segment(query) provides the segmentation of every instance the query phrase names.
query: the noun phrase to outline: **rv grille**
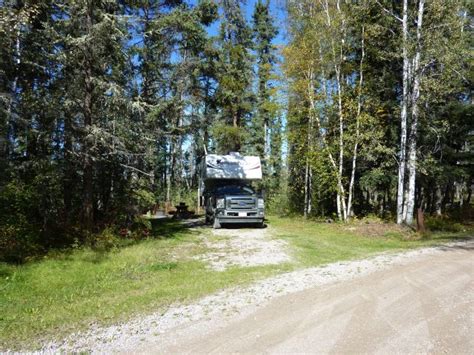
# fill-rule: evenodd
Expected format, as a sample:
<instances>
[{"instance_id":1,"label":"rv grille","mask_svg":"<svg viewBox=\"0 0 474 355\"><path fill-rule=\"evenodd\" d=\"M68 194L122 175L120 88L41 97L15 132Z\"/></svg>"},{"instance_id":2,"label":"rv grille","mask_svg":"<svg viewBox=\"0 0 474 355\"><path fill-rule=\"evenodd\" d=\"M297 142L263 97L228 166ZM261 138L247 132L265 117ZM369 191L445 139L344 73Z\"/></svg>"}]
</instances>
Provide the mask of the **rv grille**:
<instances>
[{"instance_id":1,"label":"rv grille","mask_svg":"<svg viewBox=\"0 0 474 355\"><path fill-rule=\"evenodd\" d=\"M230 197L227 202L227 206L229 209L236 210L245 210L252 209L256 208L256 199L253 197Z\"/></svg>"}]
</instances>

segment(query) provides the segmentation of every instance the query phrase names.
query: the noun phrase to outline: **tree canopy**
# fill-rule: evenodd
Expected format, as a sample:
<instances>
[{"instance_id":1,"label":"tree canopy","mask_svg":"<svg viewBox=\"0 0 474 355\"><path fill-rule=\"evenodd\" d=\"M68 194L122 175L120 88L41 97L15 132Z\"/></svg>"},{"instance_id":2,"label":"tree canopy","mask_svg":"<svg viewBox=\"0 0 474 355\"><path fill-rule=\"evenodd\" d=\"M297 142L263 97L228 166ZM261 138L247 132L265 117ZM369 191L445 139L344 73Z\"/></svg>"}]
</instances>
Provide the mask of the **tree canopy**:
<instances>
[{"instance_id":1,"label":"tree canopy","mask_svg":"<svg viewBox=\"0 0 474 355\"><path fill-rule=\"evenodd\" d=\"M339 0L286 0L284 20L276 16L277 2L266 0L247 2L239 0L141 0L137 1L85 0L51 1L8 0L0 2L0 260L19 262L54 249L93 242L93 235L106 228L134 230L133 238L146 238L146 224L138 216L154 208L184 201L195 207L202 155L235 151L262 157L265 175L262 184L270 212L345 220L372 214L412 226L416 210L463 219L472 217L471 199L474 173L472 99L472 53L473 3L460 0L349 1Z\"/></svg>"}]
</instances>

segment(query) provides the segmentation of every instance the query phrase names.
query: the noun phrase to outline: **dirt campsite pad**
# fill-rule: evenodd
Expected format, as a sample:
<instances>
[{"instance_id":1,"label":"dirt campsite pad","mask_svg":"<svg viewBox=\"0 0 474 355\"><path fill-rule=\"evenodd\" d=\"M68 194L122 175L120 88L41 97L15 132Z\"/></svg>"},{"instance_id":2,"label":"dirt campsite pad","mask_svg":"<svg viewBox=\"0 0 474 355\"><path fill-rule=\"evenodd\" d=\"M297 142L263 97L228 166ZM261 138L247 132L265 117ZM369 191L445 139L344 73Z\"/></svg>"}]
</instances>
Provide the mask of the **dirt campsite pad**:
<instances>
[{"instance_id":1,"label":"dirt campsite pad","mask_svg":"<svg viewBox=\"0 0 474 355\"><path fill-rule=\"evenodd\" d=\"M229 228L213 229L201 236L206 247L209 251L205 254L197 255L195 258L207 263L211 269L218 271L223 271L230 267L247 267L279 264L288 262L292 259L288 253L288 246L286 242L272 237L272 227L264 228Z\"/></svg>"}]
</instances>

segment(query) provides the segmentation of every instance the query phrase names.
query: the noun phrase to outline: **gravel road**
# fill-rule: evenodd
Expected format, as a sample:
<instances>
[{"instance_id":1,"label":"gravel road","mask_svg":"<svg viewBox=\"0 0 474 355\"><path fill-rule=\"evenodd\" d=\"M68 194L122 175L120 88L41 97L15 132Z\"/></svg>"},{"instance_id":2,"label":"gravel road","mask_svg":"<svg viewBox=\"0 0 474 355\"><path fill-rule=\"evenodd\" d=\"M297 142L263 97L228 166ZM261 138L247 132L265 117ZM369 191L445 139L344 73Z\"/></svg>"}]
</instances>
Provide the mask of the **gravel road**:
<instances>
[{"instance_id":1,"label":"gravel road","mask_svg":"<svg viewBox=\"0 0 474 355\"><path fill-rule=\"evenodd\" d=\"M212 326L203 332L198 329L188 331L185 337L177 337L181 330L167 333L165 337L170 343L165 347L163 342L142 347L144 352L179 353L322 353L349 354L371 353L388 354L431 353L474 354L474 244L446 248L443 253L413 258L410 262L388 268L353 280L324 287L317 287L279 297L241 318Z\"/></svg>"},{"instance_id":2,"label":"gravel road","mask_svg":"<svg viewBox=\"0 0 474 355\"><path fill-rule=\"evenodd\" d=\"M74 334L60 343L45 344L42 352L145 353L290 353L301 352L334 353L473 353L474 343L471 336L474 332L474 240L441 247L427 248L396 254L385 254L362 260L336 263L284 274L258 282L246 288L229 289L207 297L188 305L176 305L152 314L110 327L98 327L79 334Z\"/></svg>"}]
</instances>

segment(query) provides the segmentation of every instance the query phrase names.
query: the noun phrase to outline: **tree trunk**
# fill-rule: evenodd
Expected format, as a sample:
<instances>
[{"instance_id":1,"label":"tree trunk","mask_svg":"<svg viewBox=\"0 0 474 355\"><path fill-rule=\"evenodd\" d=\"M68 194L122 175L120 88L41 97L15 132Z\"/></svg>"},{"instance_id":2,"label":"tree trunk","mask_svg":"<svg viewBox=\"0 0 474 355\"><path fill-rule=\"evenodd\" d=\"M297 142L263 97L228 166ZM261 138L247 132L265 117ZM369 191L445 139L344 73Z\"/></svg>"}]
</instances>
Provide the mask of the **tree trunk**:
<instances>
[{"instance_id":1,"label":"tree trunk","mask_svg":"<svg viewBox=\"0 0 474 355\"><path fill-rule=\"evenodd\" d=\"M341 204L342 216L344 221L347 221L347 213L345 196L344 187L342 181L343 174L344 156L344 120L342 98L342 81L341 76L342 64L344 60L343 52L344 48L345 40L345 19L343 18L341 28L342 35L341 36L341 46L339 56L339 64L337 62L334 50L334 46L333 44L334 62L334 67L336 74L336 82L338 101L339 130L339 161L338 178L339 192ZM337 0L336 5L338 13L342 16L340 5L340 1Z\"/></svg>"},{"instance_id":2,"label":"tree trunk","mask_svg":"<svg viewBox=\"0 0 474 355\"><path fill-rule=\"evenodd\" d=\"M408 78L409 72L408 45L408 0L403 0L402 30L403 40L402 46L403 64L403 78L402 82L403 90L401 105L401 112L400 116L401 120L400 145L398 175L397 202L397 223L400 224L404 222L403 214L404 206L405 184L406 151L407 131L408 96L408 88L409 82Z\"/></svg>"},{"instance_id":3,"label":"tree trunk","mask_svg":"<svg viewBox=\"0 0 474 355\"><path fill-rule=\"evenodd\" d=\"M233 127L237 128L238 126L239 128L239 121L237 112L234 112L233 117Z\"/></svg>"},{"instance_id":4,"label":"tree trunk","mask_svg":"<svg viewBox=\"0 0 474 355\"><path fill-rule=\"evenodd\" d=\"M419 233L424 234L426 231L424 220L424 215L423 210L422 208L418 208L417 211L417 230Z\"/></svg>"},{"instance_id":5,"label":"tree trunk","mask_svg":"<svg viewBox=\"0 0 474 355\"><path fill-rule=\"evenodd\" d=\"M72 134L73 136L71 120L67 115L64 120L64 164L65 168L64 173L63 190L64 188L63 195L66 219L69 218L72 207L72 197L73 181L74 171L72 165Z\"/></svg>"},{"instance_id":6,"label":"tree trunk","mask_svg":"<svg viewBox=\"0 0 474 355\"><path fill-rule=\"evenodd\" d=\"M348 194L347 213L346 211L347 220L351 219L352 211L352 203L354 187L357 161L358 147L360 131L360 117L362 106L362 98L363 76L363 63L365 55L365 44L364 40L365 32L365 28L363 25L361 36L361 56L359 72L359 88L357 109L356 120L356 137L353 151L352 164L351 175Z\"/></svg>"},{"instance_id":7,"label":"tree trunk","mask_svg":"<svg viewBox=\"0 0 474 355\"><path fill-rule=\"evenodd\" d=\"M417 134L419 110L418 102L420 95L420 83L421 77L420 68L421 46L421 33L425 0L420 0L418 9L417 30L417 44L412 73L413 77L413 88L411 101L412 105L411 116L410 136L409 141L408 168L409 175L408 184L408 195L406 215L405 223L412 226L413 222L415 201L416 177L417 153Z\"/></svg>"},{"instance_id":8,"label":"tree trunk","mask_svg":"<svg viewBox=\"0 0 474 355\"><path fill-rule=\"evenodd\" d=\"M336 167L336 163L332 157L332 154L328 151L332 164L336 170L337 182L337 189L336 202L339 220L347 220L346 211L345 190L342 182L344 147L344 134L343 117L342 98L341 75L341 68L343 60L343 48L345 40L344 35L345 35L344 20L343 18L342 25L341 48L339 53L340 57L337 60L336 50L334 40L331 41L332 51L333 67L336 74L336 82L339 126L339 159ZM332 26L331 16L329 10L329 5L328 0L326 0L324 8L326 14L327 24L329 28ZM337 11L341 14L340 1L336 2Z\"/></svg>"},{"instance_id":9,"label":"tree trunk","mask_svg":"<svg viewBox=\"0 0 474 355\"><path fill-rule=\"evenodd\" d=\"M468 181L467 196L464 202L465 205L470 206L470 202L472 195L472 183Z\"/></svg>"},{"instance_id":10,"label":"tree trunk","mask_svg":"<svg viewBox=\"0 0 474 355\"><path fill-rule=\"evenodd\" d=\"M304 178L304 218L308 218L308 217L311 212L311 202L310 193L311 195L310 186L310 171L309 160L310 159L306 158L306 164Z\"/></svg>"},{"instance_id":11,"label":"tree trunk","mask_svg":"<svg viewBox=\"0 0 474 355\"><path fill-rule=\"evenodd\" d=\"M338 94L338 104L339 126L339 152L338 173L337 177L338 185L338 194L340 201L340 206L342 213L342 220L347 221L346 209L346 205L345 201L344 190L342 182L344 150L344 143L343 139L344 133L343 119L342 98L342 92L340 79L340 67L336 71L336 83Z\"/></svg>"},{"instance_id":12,"label":"tree trunk","mask_svg":"<svg viewBox=\"0 0 474 355\"><path fill-rule=\"evenodd\" d=\"M168 166L166 177L166 201L169 205L171 201L171 197L172 181L174 177L175 159L175 146L174 137L171 137L169 150L170 162Z\"/></svg>"},{"instance_id":13,"label":"tree trunk","mask_svg":"<svg viewBox=\"0 0 474 355\"><path fill-rule=\"evenodd\" d=\"M313 144L312 140L313 120L313 113L310 112L308 116L307 133L307 150L306 157L305 180L305 202L304 215L306 219L310 215L312 207L311 196L312 191L311 190L312 169L311 166L310 157L312 150L312 144ZM310 70L309 76L312 83L313 78L313 74ZM310 92L311 98L314 92Z\"/></svg>"},{"instance_id":14,"label":"tree trunk","mask_svg":"<svg viewBox=\"0 0 474 355\"><path fill-rule=\"evenodd\" d=\"M436 187L435 206L435 211L436 215L441 216L442 214L442 209L443 195L441 189L441 187L438 183Z\"/></svg>"},{"instance_id":15,"label":"tree trunk","mask_svg":"<svg viewBox=\"0 0 474 355\"><path fill-rule=\"evenodd\" d=\"M264 137L264 151L265 165L267 165L270 157L270 141L268 124L266 120L264 120L264 125L263 129Z\"/></svg>"},{"instance_id":16,"label":"tree trunk","mask_svg":"<svg viewBox=\"0 0 474 355\"><path fill-rule=\"evenodd\" d=\"M84 174L83 179L83 210L82 214L83 218L83 223L87 230L92 230L94 220L93 183L93 173L92 146L91 128L93 123L93 104L92 61L90 48L87 49L84 72L85 75L84 80L84 103L83 107L84 123L84 129L86 136L84 142L84 155L83 170ZM87 31L90 33L93 25L92 15L92 4L88 4L86 11L86 19L85 17Z\"/></svg>"}]
</instances>

